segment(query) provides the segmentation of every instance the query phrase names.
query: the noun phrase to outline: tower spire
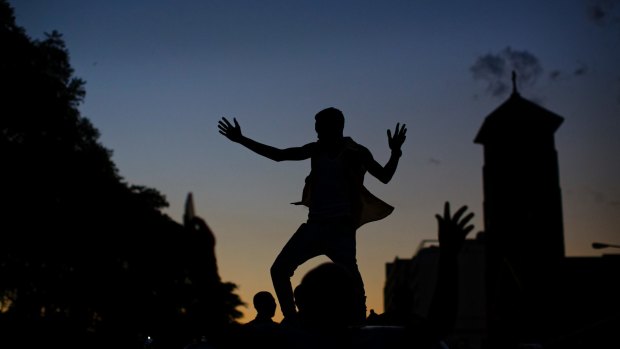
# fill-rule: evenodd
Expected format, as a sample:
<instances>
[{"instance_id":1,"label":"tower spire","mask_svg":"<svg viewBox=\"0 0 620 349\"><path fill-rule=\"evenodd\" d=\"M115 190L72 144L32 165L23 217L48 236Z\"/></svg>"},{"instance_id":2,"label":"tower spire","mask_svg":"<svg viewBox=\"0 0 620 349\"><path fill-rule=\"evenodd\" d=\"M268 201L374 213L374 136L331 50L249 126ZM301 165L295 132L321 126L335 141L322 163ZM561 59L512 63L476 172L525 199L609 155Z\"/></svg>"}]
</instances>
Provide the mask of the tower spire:
<instances>
[{"instance_id":1,"label":"tower spire","mask_svg":"<svg viewBox=\"0 0 620 349\"><path fill-rule=\"evenodd\" d=\"M513 95L517 95L519 94L517 89L516 80L516 72L514 69L512 72L512 85L513 89L512 93Z\"/></svg>"}]
</instances>

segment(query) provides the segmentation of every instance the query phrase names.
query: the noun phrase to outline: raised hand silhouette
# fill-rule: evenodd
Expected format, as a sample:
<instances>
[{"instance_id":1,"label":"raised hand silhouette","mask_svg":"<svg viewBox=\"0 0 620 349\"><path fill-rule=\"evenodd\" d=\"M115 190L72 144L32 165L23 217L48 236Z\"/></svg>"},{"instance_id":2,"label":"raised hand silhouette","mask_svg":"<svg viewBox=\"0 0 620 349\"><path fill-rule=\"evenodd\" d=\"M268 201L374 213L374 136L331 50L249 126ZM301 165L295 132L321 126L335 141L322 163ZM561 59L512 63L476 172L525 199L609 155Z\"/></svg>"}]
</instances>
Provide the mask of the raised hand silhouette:
<instances>
[{"instance_id":1,"label":"raised hand silhouette","mask_svg":"<svg viewBox=\"0 0 620 349\"><path fill-rule=\"evenodd\" d=\"M387 130L389 148L394 152L401 153L401 148L406 138L406 126L404 123L401 128L399 123L397 123L393 137L390 129Z\"/></svg>"},{"instance_id":2,"label":"raised hand silhouette","mask_svg":"<svg viewBox=\"0 0 620 349\"><path fill-rule=\"evenodd\" d=\"M218 123L219 133L225 136L232 141L237 143L241 141L242 137L241 128L235 117L234 119L233 117L234 127L229 120L223 117Z\"/></svg>"},{"instance_id":3,"label":"raised hand silhouette","mask_svg":"<svg viewBox=\"0 0 620 349\"><path fill-rule=\"evenodd\" d=\"M438 223L438 238L441 252L455 255L459 253L464 243L466 236L473 230L474 226L472 225L467 225L474 215L474 213L470 213L464 217L461 217L469 207L465 206L461 206L451 217L450 210L450 203L445 201L443 217L438 214L436 216Z\"/></svg>"}]
</instances>

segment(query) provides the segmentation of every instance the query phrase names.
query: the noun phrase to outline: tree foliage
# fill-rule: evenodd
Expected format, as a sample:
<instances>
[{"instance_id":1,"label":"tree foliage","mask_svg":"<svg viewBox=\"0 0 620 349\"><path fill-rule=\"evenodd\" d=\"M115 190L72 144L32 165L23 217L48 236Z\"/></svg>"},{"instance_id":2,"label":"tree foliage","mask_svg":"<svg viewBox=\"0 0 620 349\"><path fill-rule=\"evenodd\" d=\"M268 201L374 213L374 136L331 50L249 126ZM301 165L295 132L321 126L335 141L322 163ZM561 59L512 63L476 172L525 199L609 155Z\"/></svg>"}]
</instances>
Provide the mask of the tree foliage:
<instances>
[{"instance_id":1,"label":"tree foliage","mask_svg":"<svg viewBox=\"0 0 620 349\"><path fill-rule=\"evenodd\" d=\"M16 24L12 9L5 0L0 0L0 77L0 158L3 164L0 188L0 348L10 341L49 345L51 341L66 346L88 346L141 347L146 335L170 341L187 341L191 336L206 335L234 322L241 314L237 309L242 303L234 292L236 285L221 281L218 275L212 233L184 228L159 210L168 205L164 196L155 189L125 183L111 158L111 151L100 143L98 130L77 109L85 96L85 82L74 76L67 49L60 33L53 31L42 40L33 40Z\"/></svg>"}]
</instances>

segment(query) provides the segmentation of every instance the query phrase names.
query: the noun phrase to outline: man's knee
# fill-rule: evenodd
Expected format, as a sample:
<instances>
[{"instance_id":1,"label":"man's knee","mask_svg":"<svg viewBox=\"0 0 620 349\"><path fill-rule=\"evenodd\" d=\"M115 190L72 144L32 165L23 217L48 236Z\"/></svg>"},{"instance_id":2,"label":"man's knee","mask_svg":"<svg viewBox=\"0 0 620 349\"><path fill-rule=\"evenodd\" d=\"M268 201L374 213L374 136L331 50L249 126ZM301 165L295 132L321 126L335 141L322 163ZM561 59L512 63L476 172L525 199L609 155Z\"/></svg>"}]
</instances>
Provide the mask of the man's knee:
<instances>
[{"instance_id":1,"label":"man's knee","mask_svg":"<svg viewBox=\"0 0 620 349\"><path fill-rule=\"evenodd\" d=\"M272 278L279 278L288 277L288 278L292 277L295 269L296 268L292 268L276 260L272 265L270 269L270 271Z\"/></svg>"}]
</instances>

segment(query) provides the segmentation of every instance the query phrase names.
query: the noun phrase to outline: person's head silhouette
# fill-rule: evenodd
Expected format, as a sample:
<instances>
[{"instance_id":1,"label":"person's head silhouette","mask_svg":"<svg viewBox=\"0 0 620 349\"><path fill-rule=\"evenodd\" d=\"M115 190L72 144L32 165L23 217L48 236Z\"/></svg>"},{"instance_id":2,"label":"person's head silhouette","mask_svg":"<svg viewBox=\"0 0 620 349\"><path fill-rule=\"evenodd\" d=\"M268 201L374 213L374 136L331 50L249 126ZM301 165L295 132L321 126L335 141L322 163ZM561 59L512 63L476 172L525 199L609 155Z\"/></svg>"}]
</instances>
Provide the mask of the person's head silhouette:
<instances>
[{"instance_id":1,"label":"person's head silhouette","mask_svg":"<svg viewBox=\"0 0 620 349\"><path fill-rule=\"evenodd\" d=\"M344 126L344 122L345 122L343 113L338 109L331 107L319 111L315 116L315 128L319 140L328 141L342 138Z\"/></svg>"},{"instance_id":2,"label":"person's head silhouette","mask_svg":"<svg viewBox=\"0 0 620 349\"><path fill-rule=\"evenodd\" d=\"M305 326L312 328L321 328L332 329L345 328L355 323L357 306L354 295L356 291L353 277L344 267L338 264L327 262L318 266L307 273L295 290L295 299L299 312L301 323Z\"/></svg>"},{"instance_id":3,"label":"person's head silhouette","mask_svg":"<svg viewBox=\"0 0 620 349\"><path fill-rule=\"evenodd\" d=\"M276 305L275 300L271 293L267 291L260 291L254 295L253 300L253 304L257 312L256 319L266 320L270 320L275 315Z\"/></svg>"}]
</instances>

